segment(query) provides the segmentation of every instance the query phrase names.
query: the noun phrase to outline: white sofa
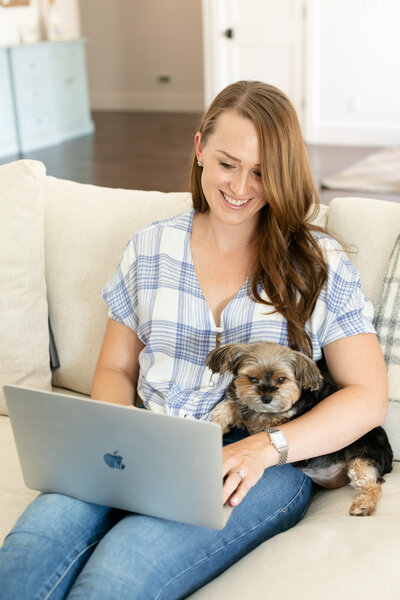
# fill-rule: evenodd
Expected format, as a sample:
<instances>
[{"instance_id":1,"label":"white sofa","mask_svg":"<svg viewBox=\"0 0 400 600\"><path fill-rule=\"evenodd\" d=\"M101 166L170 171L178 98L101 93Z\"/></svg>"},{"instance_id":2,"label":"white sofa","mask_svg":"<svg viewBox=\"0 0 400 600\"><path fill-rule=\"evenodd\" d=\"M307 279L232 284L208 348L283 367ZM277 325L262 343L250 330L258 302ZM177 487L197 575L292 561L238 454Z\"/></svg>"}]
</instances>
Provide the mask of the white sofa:
<instances>
[{"instance_id":1,"label":"white sofa","mask_svg":"<svg viewBox=\"0 0 400 600\"><path fill-rule=\"evenodd\" d=\"M34 161L19 161L0 167L0 386L11 383L88 395L107 318L107 308L102 299L101 291L117 263L124 247L133 232L150 222L190 208L190 194L170 194L101 188L46 176L44 164ZM302 522L293 529L267 541L215 580L190 597L197 600L219 600L227 598L282 600L302 599L347 600L398 599L400 564L400 462L395 462L393 472L386 476L382 498L374 516L362 518L348 516L353 489L347 487L332 491L324 490L317 493ZM318 220L343 241L359 247L350 257L361 272L364 290L375 303L395 241L400 232L400 204L361 198L339 198L322 208ZM26 506L38 494L24 486L4 401L0 398L0 542ZM396 458L400 461L400 402L391 401L386 425ZM61 366L51 374L49 366L47 316L49 311ZM391 396L400 398L398 382L391 381Z\"/></svg>"}]
</instances>

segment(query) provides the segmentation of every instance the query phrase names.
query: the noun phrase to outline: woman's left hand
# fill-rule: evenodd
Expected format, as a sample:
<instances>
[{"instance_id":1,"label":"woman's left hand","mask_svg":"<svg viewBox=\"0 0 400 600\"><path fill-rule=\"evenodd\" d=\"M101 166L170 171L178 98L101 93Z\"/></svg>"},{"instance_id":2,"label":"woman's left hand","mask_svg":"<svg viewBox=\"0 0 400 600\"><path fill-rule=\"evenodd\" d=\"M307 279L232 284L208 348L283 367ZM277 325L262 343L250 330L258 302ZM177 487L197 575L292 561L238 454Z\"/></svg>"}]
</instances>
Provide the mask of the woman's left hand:
<instances>
[{"instance_id":1,"label":"woman's left hand","mask_svg":"<svg viewBox=\"0 0 400 600\"><path fill-rule=\"evenodd\" d=\"M233 506L237 506L243 500L250 488L254 486L263 475L265 468L277 463L278 456L275 450L276 458L270 451L273 447L269 442L267 433L262 432L243 439L237 442L228 445L223 448L223 476L224 480L223 493L223 504L227 501Z\"/></svg>"}]
</instances>

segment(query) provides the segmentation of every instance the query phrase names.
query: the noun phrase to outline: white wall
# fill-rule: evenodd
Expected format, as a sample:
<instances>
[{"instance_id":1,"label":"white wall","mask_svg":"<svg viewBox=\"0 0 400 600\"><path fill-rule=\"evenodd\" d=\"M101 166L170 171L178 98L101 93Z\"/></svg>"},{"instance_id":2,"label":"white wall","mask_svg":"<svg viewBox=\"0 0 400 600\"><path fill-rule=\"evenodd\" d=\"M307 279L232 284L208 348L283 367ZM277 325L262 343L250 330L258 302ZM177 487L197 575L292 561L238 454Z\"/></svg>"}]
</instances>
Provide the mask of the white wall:
<instances>
[{"instance_id":1,"label":"white wall","mask_svg":"<svg viewBox=\"0 0 400 600\"><path fill-rule=\"evenodd\" d=\"M400 145L400 4L399 0L308 0L307 25L306 38L307 42L306 55L306 121L304 129L306 140L311 143L362 145Z\"/></svg>"},{"instance_id":2,"label":"white wall","mask_svg":"<svg viewBox=\"0 0 400 600\"><path fill-rule=\"evenodd\" d=\"M82 34L89 39L87 50L91 103L94 109L117 110L194 111L203 110L203 68L202 43L201 0L80 0ZM170 75L171 83L158 83L158 75Z\"/></svg>"},{"instance_id":3,"label":"white wall","mask_svg":"<svg viewBox=\"0 0 400 600\"><path fill-rule=\"evenodd\" d=\"M12 45L27 41L38 41L44 37L41 25L41 9L45 10L48 3L46 0L31 0L30 5L26 6L8 8L0 7L0 46ZM62 24L69 38L75 38L80 36L80 22L78 6L79 0L57 0L56 6ZM25 40L26 35L29 39Z\"/></svg>"}]
</instances>

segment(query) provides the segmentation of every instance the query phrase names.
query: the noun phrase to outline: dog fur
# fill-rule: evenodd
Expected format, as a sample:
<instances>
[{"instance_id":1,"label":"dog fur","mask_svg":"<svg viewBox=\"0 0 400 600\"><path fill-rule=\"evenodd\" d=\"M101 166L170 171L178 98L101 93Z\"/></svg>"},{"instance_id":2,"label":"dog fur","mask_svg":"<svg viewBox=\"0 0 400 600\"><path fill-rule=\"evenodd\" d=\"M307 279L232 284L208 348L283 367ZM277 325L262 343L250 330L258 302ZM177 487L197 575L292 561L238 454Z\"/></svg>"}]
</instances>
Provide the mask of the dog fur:
<instances>
[{"instance_id":1,"label":"dog fur","mask_svg":"<svg viewBox=\"0 0 400 600\"><path fill-rule=\"evenodd\" d=\"M335 392L337 388L324 380L316 364L303 354L272 342L260 342L251 345L241 344L232 344L214 349L206 358L206 363L213 373L231 372L235 377L226 390L226 399L220 402L212 411L211 420L219 424L224 434L233 427L246 428L251 435L263 431L268 427L281 425L305 413L321 401ZM365 516L374 512L381 493L382 476L392 470L393 453L386 434L382 427L377 427L343 449L330 454L293 463L295 467L309 475L314 482L325 487L337 487L338 480L343 485L350 483L357 493L350 510L350 515Z\"/></svg>"}]
</instances>

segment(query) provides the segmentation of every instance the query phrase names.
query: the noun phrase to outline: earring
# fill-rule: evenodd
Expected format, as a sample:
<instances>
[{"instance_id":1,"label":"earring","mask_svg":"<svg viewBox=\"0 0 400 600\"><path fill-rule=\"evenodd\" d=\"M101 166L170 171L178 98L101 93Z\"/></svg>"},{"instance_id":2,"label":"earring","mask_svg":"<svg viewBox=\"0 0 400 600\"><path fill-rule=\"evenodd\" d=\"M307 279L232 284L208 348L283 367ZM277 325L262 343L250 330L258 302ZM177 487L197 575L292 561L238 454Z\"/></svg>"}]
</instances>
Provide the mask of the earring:
<instances>
[{"instance_id":1,"label":"earring","mask_svg":"<svg viewBox=\"0 0 400 600\"><path fill-rule=\"evenodd\" d=\"M197 163L199 167L203 167L203 163L201 163L198 159Z\"/></svg>"}]
</instances>

